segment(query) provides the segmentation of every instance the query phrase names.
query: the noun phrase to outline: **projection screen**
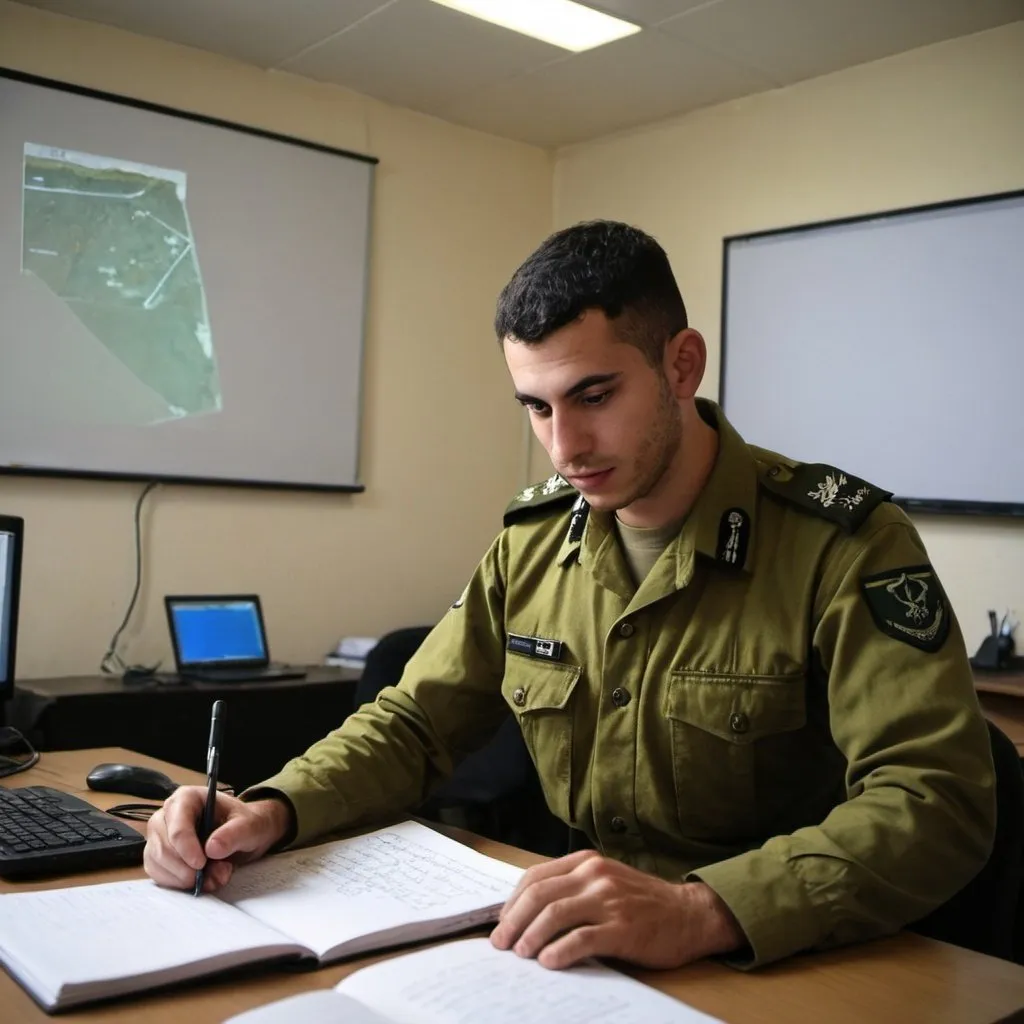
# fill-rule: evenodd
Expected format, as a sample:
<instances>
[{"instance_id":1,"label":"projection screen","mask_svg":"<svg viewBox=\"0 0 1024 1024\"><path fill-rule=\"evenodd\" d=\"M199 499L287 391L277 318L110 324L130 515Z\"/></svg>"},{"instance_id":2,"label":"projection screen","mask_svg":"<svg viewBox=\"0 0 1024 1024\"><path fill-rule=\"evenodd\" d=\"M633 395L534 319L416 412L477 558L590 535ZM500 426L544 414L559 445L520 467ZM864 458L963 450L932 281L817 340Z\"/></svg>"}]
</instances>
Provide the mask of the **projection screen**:
<instances>
[{"instance_id":1,"label":"projection screen","mask_svg":"<svg viewBox=\"0 0 1024 1024\"><path fill-rule=\"evenodd\" d=\"M9 71L0 71L0 442L0 472L357 490L361 376L374 158Z\"/></svg>"}]
</instances>

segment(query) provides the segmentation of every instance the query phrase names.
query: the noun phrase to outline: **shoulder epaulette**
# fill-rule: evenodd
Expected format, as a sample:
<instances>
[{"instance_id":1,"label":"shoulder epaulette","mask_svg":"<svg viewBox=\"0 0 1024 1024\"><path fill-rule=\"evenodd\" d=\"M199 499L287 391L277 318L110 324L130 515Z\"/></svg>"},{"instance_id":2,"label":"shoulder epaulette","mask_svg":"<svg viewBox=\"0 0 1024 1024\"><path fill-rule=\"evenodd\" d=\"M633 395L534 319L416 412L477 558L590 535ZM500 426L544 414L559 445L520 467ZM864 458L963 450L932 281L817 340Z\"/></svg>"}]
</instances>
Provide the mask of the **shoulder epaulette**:
<instances>
[{"instance_id":1,"label":"shoulder epaulette","mask_svg":"<svg viewBox=\"0 0 1024 1024\"><path fill-rule=\"evenodd\" d=\"M578 496L578 492L559 475L555 474L545 480L525 488L517 494L505 511L503 519L504 525L508 526L541 510L548 512L565 505L571 505Z\"/></svg>"},{"instance_id":2,"label":"shoulder epaulette","mask_svg":"<svg viewBox=\"0 0 1024 1024\"><path fill-rule=\"evenodd\" d=\"M826 464L792 463L780 461L761 473L761 483L765 488L789 503L795 505L808 512L835 523L851 534L855 532L877 506L890 498L892 494L853 475Z\"/></svg>"}]
</instances>

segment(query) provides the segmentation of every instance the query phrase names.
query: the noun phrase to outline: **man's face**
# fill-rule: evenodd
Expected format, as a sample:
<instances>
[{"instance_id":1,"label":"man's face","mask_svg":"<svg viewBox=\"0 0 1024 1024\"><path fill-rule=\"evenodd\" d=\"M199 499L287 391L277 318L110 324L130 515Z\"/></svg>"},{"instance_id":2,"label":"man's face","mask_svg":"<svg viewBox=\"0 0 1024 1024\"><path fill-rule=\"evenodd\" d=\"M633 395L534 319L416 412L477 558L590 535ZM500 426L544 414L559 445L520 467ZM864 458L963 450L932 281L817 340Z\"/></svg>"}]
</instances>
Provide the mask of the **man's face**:
<instances>
[{"instance_id":1,"label":"man's face","mask_svg":"<svg viewBox=\"0 0 1024 1024\"><path fill-rule=\"evenodd\" d=\"M601 311L592 310L536 345L505 340L504 353L519 401L529 410L532 426L557 471L598 510L618 510L654 493L679 454L682 431L680 407L662 370L654 370L637 347L619 340L610 321Z\"/></svg>"}]
</instances>

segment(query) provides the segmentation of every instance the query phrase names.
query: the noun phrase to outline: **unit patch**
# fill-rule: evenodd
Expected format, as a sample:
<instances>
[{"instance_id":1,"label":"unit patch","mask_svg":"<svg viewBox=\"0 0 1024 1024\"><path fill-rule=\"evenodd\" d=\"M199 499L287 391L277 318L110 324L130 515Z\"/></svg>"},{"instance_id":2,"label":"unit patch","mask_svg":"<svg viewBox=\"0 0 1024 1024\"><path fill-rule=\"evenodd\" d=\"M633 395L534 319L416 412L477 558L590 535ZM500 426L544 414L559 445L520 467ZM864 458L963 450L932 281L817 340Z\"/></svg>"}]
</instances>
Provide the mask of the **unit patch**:
<instances>
[{"instance_id":1,"label":"unit patch","mask_svg":"<svg viewBox=\"0 0 1024 1024\"><path fill-rule=\"evenodd\" d=\"M947 600L931 566L927 565L907 567L861 578L862 591L876 625L886 634L929 653L937 652L946 640L950 626L950 612Z\"/></svg>"}]
</instances>

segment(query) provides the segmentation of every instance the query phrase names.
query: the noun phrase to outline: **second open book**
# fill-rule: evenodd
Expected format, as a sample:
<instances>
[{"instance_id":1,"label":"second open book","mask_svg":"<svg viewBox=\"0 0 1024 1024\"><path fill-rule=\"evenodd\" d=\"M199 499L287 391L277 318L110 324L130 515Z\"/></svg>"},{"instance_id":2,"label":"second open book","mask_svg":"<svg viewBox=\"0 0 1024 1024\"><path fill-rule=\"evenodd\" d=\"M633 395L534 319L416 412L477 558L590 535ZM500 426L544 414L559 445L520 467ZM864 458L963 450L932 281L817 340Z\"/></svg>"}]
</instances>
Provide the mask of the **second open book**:
<instances>
[{"instance_id":1,"label":"second open book","mask_svg":"<svg viewBox=\"0 0 1024 1024\"><path fill-rule=\"evenodd\" d=\"M453 933L494 919L523 871L480 854L417 823L407 822L376 832L307 849L281 854L237 869L229 885L216 897L161 889L147 879L0 895L0 961L45 1009L53 1010L220 972L238 966L287 957L307 958L324 963L377 948Z\"/></svg>"},{"instance_id":2,"label":"second open book","mask_svg":"<svg viewBox=\"0 0 1024 1024\"><path fill-rule=\"evenodd\" d=\"M332 989L322 989L293 996L232 1017L226 1024L489 1024L697 1024L722 1024L716 1019L610 968L591 962L563 971L547 970L534 960L522 959L512 952L496 950L485 937L440 944L357 969Z\"/></svg>"}]
</instances>

